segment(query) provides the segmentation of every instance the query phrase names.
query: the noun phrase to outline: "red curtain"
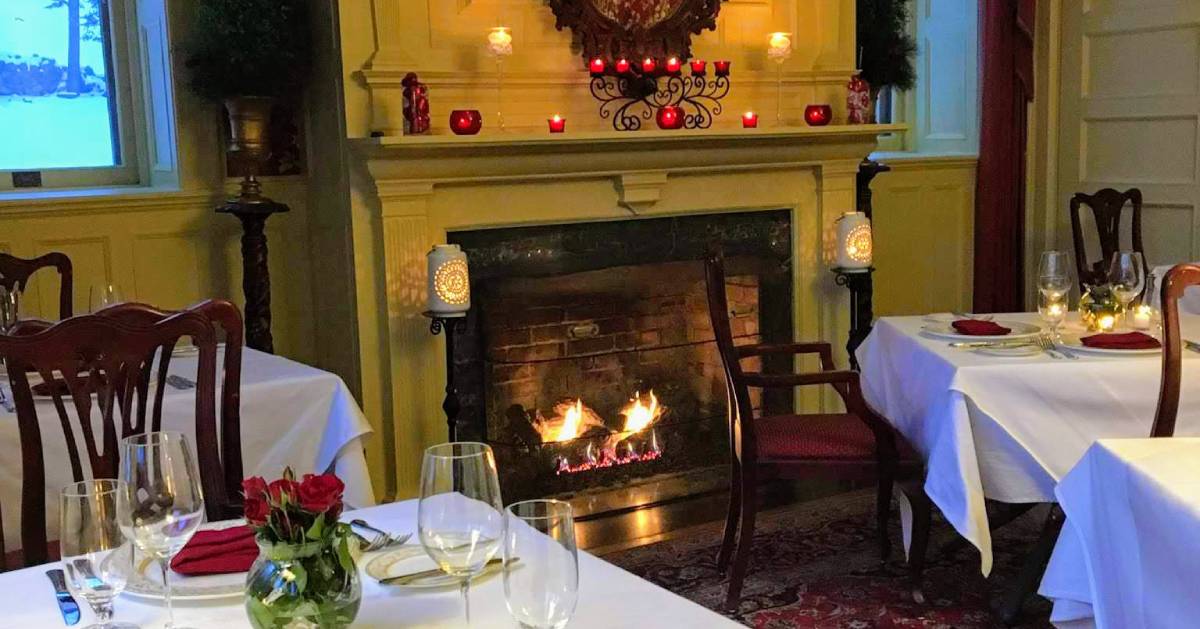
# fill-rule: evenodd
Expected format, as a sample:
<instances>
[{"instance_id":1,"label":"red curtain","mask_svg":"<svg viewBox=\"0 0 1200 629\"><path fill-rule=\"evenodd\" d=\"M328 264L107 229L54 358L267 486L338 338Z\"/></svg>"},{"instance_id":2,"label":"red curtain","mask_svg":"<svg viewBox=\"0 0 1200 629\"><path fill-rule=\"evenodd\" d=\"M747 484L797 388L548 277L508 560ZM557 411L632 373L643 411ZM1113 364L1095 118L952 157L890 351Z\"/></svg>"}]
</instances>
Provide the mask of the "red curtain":
<instances>
[{"instance_id":1,"label":"red curtain","mask_svg":"<svg viewBox=\"0 0 1200 629\"><path fill-rule=\"evenodd\" d=\"M1028 123L1027 107L1033 96L1033 73L1035 0L980 0L981 128L976 195L974 281L974 312L1008 312L1024 310L1024 234L1026 155Z\"/></svg>"}]
</instances>

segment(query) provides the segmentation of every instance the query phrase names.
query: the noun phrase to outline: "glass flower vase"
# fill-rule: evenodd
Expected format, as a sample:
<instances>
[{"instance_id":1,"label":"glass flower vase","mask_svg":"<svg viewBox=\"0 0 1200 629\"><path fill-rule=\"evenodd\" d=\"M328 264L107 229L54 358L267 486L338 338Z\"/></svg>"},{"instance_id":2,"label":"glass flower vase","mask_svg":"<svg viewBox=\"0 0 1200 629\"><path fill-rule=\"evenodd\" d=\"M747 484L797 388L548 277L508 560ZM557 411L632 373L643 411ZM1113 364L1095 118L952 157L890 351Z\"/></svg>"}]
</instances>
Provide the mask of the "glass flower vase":
<instances>
[{"instance_id":1,"label":"glass flower vase","mask_svg":"<svg viewBox=\"0 0 1200 629\"><path fill-rule=\"evenodd\" d=\"M344 539L336 538L299 544L271 543L258 539L260 553L247 575L245 602L251 625L257 629L329 629L349 626L358 614L362 596L360 579Z\"/></svg>"}]
</instances>

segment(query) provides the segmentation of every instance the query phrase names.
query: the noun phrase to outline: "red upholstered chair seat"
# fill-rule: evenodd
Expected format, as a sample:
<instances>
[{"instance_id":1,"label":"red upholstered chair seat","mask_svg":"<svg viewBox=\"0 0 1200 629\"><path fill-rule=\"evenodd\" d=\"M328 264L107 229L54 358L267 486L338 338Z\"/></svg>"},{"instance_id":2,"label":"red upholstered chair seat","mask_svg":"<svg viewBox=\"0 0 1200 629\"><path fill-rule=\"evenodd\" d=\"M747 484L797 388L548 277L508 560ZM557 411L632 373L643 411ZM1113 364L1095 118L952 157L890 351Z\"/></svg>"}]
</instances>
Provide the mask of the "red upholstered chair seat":
<instances>
[{"instance_id":1,"label":"red upholstered chair seat","mask_svg":"<svg viewBox=\"0 0 1200 629\"><path fill-rule=\"evenodd\" d=\"M826 414L822 415L783 415L762 417L753 420L759 457L766 459L821 459L844 460L870 460L875 458L875 436L864 422L856 416L848 414Z\"/></svg>"}]
</instances>

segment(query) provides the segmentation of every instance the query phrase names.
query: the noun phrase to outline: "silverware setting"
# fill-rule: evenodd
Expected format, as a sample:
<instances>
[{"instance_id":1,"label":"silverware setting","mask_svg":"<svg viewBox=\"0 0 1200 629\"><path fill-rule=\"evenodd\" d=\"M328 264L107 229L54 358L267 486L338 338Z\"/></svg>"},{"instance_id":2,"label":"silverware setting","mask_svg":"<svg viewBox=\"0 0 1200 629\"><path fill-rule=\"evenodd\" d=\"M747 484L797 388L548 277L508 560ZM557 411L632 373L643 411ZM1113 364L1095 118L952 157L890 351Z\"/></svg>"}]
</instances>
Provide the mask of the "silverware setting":
<instances>
[{"instance_id":1,"label":"silverware setting","mask_svg":"<svg viewBox=\"0 0 1200 629\"><path fill-rule=\"evenodd\" d=\"M67 587L65 579L65 572L61 569L53 569L45 571L54 588L57 604L66 625L71 626L79 623L81 619L80 608Z\"/></svg>"},{"instance_id":2,"label":"silverware setting","mask_svg":"<svg viewBox=\"0 0 1200 629\"><path fill-rule=\"evenodd\" d=\"M1073 355L1069 355L1056 346L1054 342L1049 337L1044 335L1040 335L1036 339L1037 346L1053 359L1078 359Z\"/></svg>"},{"instance_id":3,"label":"silverware setting","mask_svg":"<svg viewBox=\"0 0 1200 629\"><path fill-rule=\"evenodd\" d=\"M1194 352L1200 353L1200 342L1193 341L1184 339L1183 343L1184 343L1185 348Z\"/></svg>"},{"instance_id":4,"label":"silverware setting","mask_svg":"<svg viewBox=\"0 0 1200 629\"><path fill-rule=\"evenodd\" d=\"M188 390L196 388L196 383L189 379L176 375L172 374L167 376L166 383L173 388L180 390Z\"/></svg>"},{"instance_id":5,"label":"silverware setting","mask_svg":"<svg viewBox=\"0 0 1200 629\"><path fill-rule=\"evenodd\" d=\"M440 569L431 569L408 574L385 578L379 580L379 584L394 585L406 585L418 580L445 575L444 571ZM489 568L504 562L503 558L497 557L488 561L482 569L480 574ZM514 557L509 559L506 565L511 565L520 561L520 557Z\"/></svg>"},{"instance_id":6,"label":"silverware setting","mask_svg":"<svg viewBox=\"0 0 1200 629\"><path fill-rule=\"evenodd\" d=\"M364 552L371 552L383 549L389 547L403 544L411 538L412 534L395 535L374 527L365 521L360 519L355 519L350 521L351 526L357 528L373 533L372 537L368 539L360 535L360 549Z\"/></svg>"},{"instance_id":7,"label":"silverware setting","mask_svg":"<svg viewBox=\"0 0 1200 629\"><path fill-rule=\"evenodd\" d=\"M1020 339L1007 341L969 341L949 342L949 346L955 348L975 349L976 348L1002 348L1032 346L1037 345L1036 339L1031 338Z\"/></svg>"},{"instance_id":8,"label":"silverware setting","mask_svg":"<svg viewBox=\"0 0 1200 629\"><path fill-rule=\"evenodd\" d=\"M0 383L0 408L2 408L9 413L16 413L15 402L6 391L4 383Z\"/></svg>"}]
</instances>

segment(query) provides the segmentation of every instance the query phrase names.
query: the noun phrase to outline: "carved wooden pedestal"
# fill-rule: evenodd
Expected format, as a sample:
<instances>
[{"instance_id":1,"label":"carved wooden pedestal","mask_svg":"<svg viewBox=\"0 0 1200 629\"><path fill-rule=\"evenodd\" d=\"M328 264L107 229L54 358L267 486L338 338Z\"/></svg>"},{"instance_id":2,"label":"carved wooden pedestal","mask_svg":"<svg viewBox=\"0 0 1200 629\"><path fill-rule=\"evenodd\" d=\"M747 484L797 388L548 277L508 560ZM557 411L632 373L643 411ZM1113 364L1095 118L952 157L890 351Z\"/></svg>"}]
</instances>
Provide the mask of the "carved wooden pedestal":
<instances>
[{"instance_id":1,"label":"carved wooden pedestal","mask_svg":"<svg viewBox=\"0 0 1200 629\"><path fill-rule=\"evenodd\" d=\"M247 347L273 354L273 340L271 331L270 286L267 240L265 232L265 223L272 214L290 211L288 206L260 196L250 197L243 195L217 208L216 212L232 214L241 221L243 229L241 244L243 263L243 289L245 301L244 315Z\"/></svg>"}]
</instances>

